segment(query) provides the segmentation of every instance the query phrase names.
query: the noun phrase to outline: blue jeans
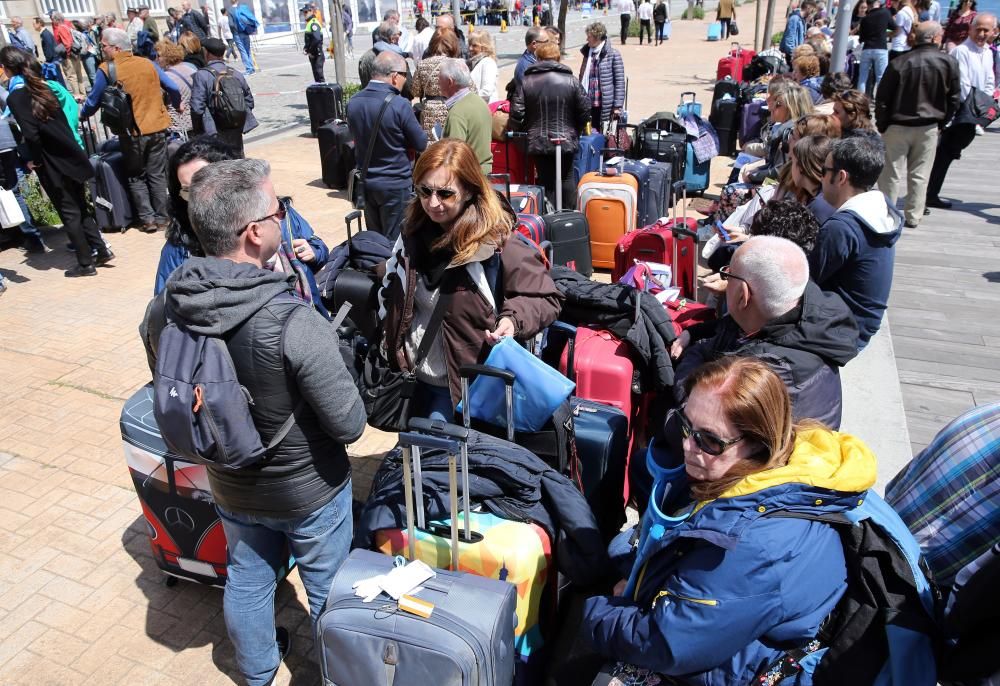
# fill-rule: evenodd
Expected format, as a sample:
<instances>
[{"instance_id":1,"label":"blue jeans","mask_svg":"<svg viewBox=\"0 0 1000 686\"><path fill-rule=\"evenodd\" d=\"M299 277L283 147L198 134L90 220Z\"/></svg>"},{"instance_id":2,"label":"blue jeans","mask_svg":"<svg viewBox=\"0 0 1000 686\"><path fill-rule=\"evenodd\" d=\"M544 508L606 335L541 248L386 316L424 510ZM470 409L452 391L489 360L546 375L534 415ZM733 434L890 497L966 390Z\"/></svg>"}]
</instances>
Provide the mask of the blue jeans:
<instances>
[{"instance_id":1,"label":"blue jeans","mask_svg":"<svg viewBox=\"0 0 1000 686\"><path fill-rule=\"evenodd\" d=\"M250 35L239 33L234 33L234 39L241 58L244 65L246 74L250 74L255 73L254 64L251 55Z\"/></svg>"},{"instance_id":2,"label":"blue jeans","mask_svg":"<svg viewBox=\"0 0 1000 686\"><path fill-rule=\"evenodd\" d=\"M883 76L888 64L888 50L874 49L867 49L862 50L859 70L858 90L865 94L870 71L874 71L874 86L877 87Z\"/></svg>"},{"instance_id":3,"label":"blue jeans","mask_svg":"<svg viewBox=\"0 0 1000 686\"><path fill-rule=\"evenodd\" d=\"M15 197L26 220L18 227L22 233L27 236L34 236L41 239L41 235L38 229L34 224L29 208L23 196L22 187L23 180L27 177L27 173L21 165L17 164L16 168L17 184L14 189Z\"/></svg>"},{"instance_id":4,"label":"blue jeans","mask_svg":"<svg viewBox=\"0 0 1000 686\"><path fill-rule=\"evenodd\" d=\"M365 186L365 206L364 213L366 229L382 234L393 244L399 236L405 211L413 195L412 187L408 186L400 188L380 190Z\"/></svg>"},{"instance_id":5,"label":"blue jeans","mask_svg":"<svg viewBox=\"0 0 1000 686\"><path fill-rule=\"evenodd\" d=\"M448 387L440 387L421 382L420 381L414 401L416 409L412 416L424 417L434 420L441 420L451 423L455 422L455 410Z\"/></svg>"},{"instance_id":6,"label":"blue jeans","mask_svg":"<svg viewBox=\"0 0 1000 686\"><path fill-rule=\"evenodd\" d=\"M235 647L236 663L250 686L262 686L270 682L279 667L280 657L275 638L274 598L277 582L277 571L286 563L289 549L294 557L309 601L311 618L314 626L325 604L333 577L348 555L353 534L352 505L352 484L349 480L329 504L300 519L282 519L228 512L217 506L228 542L228 578L224 594L224 613L228 634Z\"/></svg>"}]
</instances>

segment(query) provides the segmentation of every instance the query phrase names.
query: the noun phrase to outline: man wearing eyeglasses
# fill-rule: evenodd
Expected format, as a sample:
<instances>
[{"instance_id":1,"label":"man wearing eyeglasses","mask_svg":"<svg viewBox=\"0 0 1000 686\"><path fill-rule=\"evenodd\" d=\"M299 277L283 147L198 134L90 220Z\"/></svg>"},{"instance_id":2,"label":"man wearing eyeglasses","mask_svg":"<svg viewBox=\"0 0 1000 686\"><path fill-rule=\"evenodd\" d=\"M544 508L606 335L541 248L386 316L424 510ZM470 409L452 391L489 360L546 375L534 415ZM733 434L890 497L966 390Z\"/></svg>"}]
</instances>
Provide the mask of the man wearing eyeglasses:
<instances>
[{"instance_id":1,"label":"man wearing eyeglasses","mask_svg":"<svg viewBox=\"0 0 1000 686\"><path fill-rule=\"evenodd\" d=\"M382 234L394 242L398 238L405 209L412 195L412 168L408 151L422 152L427 146L427 136L414 115L411 103L399 95L407 80L407 65L403 57L393 51L385 51L378 54L373 61L371 81L348 102L347 118L349 126L355 137L355 156L357 168L361 170L364 177L365 219L366 227Z\"/></svg>"},{"instance_id":2,"label":"man wearing eyeglasses","mask_svg":"<svg viewBox=\"0 0 1000 686\"><path fill-rule=\"evenodd\" d=\"M348 554L352 535L352 483L345 445L360 438L367 421L362 402L335 344L330 346L331 324L311 306L293 296L295 275L265 268L281 242L280 223L285 211L275 194L267 161L235 160L211 164L193 174L188 206L190 220L206 256L189 258L173 272L163 292L150 303L140 331L154 375L158 353L166 358L180 351L158 349L166 315L192 333L225 340L237 378L256 402L250 405L251 419L266 446L292 415L295 419L284 438L268 451L267 459L237 470L208 466L209 484L227 537L229 556L224 601L225 622L245 684L257 686L274 683L291 641L287 629L275 626L274 603L277 573L293 555L297 561L314 625L323 607L334 575ZM284 667L280 683L290 675Z\"/></svg>"}]
</instances>

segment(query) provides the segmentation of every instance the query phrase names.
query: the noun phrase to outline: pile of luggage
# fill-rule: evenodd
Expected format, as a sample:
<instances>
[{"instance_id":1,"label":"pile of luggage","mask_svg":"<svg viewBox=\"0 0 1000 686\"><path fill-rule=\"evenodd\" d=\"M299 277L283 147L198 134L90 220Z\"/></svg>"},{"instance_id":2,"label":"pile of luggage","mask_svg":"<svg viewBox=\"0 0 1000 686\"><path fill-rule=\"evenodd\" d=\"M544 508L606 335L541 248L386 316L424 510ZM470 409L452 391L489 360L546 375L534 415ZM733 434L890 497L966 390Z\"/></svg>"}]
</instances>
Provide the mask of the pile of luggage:
<instances>
[{"instance_id":1,"label":"pile of luggage","mask_svg":"<svg viewBox=\"0 0 1000 686\"><path fill-rule=\"evenodd\" d=\"M346 108L342 86L335 83L314 83L306 88L306 97L312 135L318 139L323 183L331 189L346 190L348 186L348 177L356 164L354 135L350 132L346 119Z\"/></svg>"}]
</instances>

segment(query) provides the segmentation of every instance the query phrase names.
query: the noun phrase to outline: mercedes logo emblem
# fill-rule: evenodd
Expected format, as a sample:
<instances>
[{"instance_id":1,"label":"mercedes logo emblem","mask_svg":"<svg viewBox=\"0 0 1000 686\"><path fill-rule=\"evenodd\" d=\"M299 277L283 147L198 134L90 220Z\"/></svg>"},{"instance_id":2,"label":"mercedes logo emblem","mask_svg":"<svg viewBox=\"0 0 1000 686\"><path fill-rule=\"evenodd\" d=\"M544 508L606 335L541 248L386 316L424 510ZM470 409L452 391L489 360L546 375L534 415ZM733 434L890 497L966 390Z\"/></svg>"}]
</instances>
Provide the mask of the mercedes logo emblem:
<instances>
[{"instance_id":1,"label":"mercedes logo emblem","mask_svg":"<svg viewBox=\"0 0 1000 686\"><path fill-rule=\"evenodd\" d=\"M164 512L164 519L167 525L172 528L181 528L189 532L193 532L195 528L195 520L185 511L178 507L167 507Z\"/></svg>"}]
</instances>

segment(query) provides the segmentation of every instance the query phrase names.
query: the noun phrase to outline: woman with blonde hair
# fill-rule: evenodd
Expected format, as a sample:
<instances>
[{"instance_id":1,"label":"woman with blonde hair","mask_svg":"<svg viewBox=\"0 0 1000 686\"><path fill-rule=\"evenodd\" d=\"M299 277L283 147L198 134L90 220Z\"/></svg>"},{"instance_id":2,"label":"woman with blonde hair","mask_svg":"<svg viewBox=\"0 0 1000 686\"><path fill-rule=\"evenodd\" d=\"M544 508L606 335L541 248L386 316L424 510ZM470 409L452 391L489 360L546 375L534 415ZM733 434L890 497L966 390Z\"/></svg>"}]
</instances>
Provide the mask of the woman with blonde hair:
<instances>
[{"instance_id":1,"label":"woman with blonde hair","mask_svg":"<svg viewBox=\"0 0 1000 686\"><path fill-rule=\"evenodd\" d=\"M804 655L823 647L816 635L847 589L847 572L843 545L836 529L823 521L770 515L790 509L801 517L849 513L875 494L868 491L876 479L875 456L859 439L832 431L815 422L794 423L788 389L769 365L755 358L731 355L701 366L686 380L687 400L668 418L682 436L683 462L679 467L664 460L653 443L646 461L654 480L649 504L636 531L625 531L612 543L611 552L623 576L612 596L600 596L587 599L581 629L601 655L618 661L610 675L645 673L649 684L653 673L665 683L732 684L777 683L764 677L787 660L786 650L801 649Z\"/></svg>"},{"instance_id":2,"label":"woman with blonde hair","mask_svg":"<svg viewBox=\"0 0 1000 686\"><path fill-rule=\"evenodd\" d=\"M474 87L479 95L489 104L501 100L497 93L497 85L498 69L494 42L490 32L483 30L477 30L470 33L468 43L470 56L469 60L470 72Z\"/></svg>"},{"instance_id":3,"label":"woman with blonde hair","mask_svg":"<svg viewBox=\"0 0 1000 686\"><path fill-rule=\"evenodd\" d=\"M205 68L207 64L204 55L200 39L191 31L184 31L179 38L177 43L184 51L183 61L192 65L197 69Z\"/></svg>"},{"instance_id":4,"label":"woman with blonde hair","mask_svg":"<svg viewBox=\"0 0 1000 686\"><path fill-rule=\"evenodd\" d=\"M441 92L438 76L446 58L459 58L459 41L456 32L449 28L438 28L430 39L427 52L428 56L421 60L414 74L411 90L413 97L419 100L418 108L421 126L431 139L435 140L432 133L435 126L439 124L443 130L448 114L448 109L445 103L446 99Z\"/></svg>"},{"instance_id":5,"label":"woman with blonde hair","mask_svg":"<svg viewBox=\"0 0 1000 686\"><path fill-rule=\"evenodd\" d=\"M554 321L558 314L562 297L546 271L540 253L512 231L516 215L483 174L476 155L464 141L448 138L430 145L420 156L414 168L415 197L410 203L379 293L379 314L383 335L380 346L392 370L415 372L419 388L413 405L427 416L451 420L460 395L459 366L484 361L492 345L507 335L527 341Z\"/></svg>"},{"instance_id":6,"label":"woman with blonde hair","mask_svg":"<svg viewBox=\"0 0 1000 686\"><path fill-rule=\"evenodd\" d=\"M171 122L168 132L175 134L183 139L187 139L193 127L189 106L194 75L198 69L190 63L184 61L184 50L181 46L166 39L162 39L156 44L157 60L160 67L175 84L181 92L181 100L183 112L179 112L171 103L166 106Z\"/></svg>"}]
</instances>

